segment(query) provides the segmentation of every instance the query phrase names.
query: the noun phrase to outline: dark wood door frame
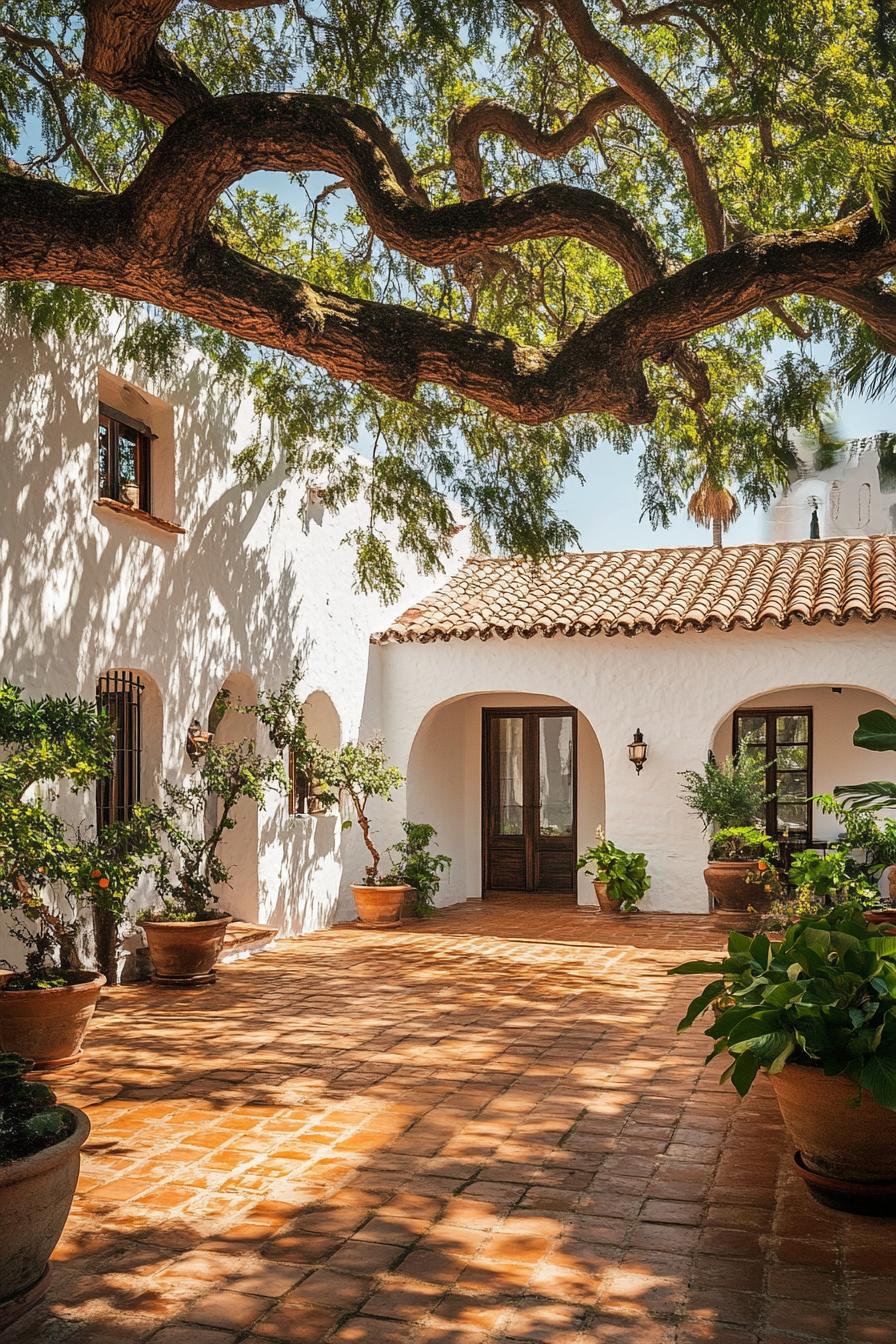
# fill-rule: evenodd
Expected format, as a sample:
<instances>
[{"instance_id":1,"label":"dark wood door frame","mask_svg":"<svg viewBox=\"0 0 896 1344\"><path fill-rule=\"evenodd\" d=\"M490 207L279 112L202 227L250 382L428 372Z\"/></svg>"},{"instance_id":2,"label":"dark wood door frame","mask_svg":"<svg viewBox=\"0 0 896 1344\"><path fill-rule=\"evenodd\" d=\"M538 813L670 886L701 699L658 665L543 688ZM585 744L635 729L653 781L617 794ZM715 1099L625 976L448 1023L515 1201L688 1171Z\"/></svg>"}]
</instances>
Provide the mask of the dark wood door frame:
<instances>
[{"instance_id":1,"label":"dark wood door frame","mask_svg":"<svg viewBox=\"0 0 896 1344\"><path fill-rule=\"evenodd\" d=\"M577 711L571 706L545 705L541 706L497 706L483 709L481 747L481 887L483 896L494 890L555 890L559 893L574 893L577 826L578 760L578 728ZM521 718L523 722L523 837L525 876L519 887L500 888L489 886L490 842L493 836L493 799L490 756L493 752L492 725L501 718ZM565 717L571 719L572 741L572 822L570 837L545 837L540 834L539 741L538 735L539 719L550 717ZM568 869L568 885L545 886L541 869L547 869L552 858L555 871Z\"/></svg>"}]
</instances>

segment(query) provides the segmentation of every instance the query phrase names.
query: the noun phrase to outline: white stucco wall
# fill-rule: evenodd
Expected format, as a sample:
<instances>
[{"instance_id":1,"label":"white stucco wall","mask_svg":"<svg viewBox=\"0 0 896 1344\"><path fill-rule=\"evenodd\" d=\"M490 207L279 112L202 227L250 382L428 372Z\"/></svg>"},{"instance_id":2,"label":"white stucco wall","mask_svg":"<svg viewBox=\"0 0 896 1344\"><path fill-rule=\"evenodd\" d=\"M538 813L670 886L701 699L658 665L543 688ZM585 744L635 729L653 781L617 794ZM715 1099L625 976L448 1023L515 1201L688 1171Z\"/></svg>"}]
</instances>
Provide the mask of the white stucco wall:
<instances>
[{"instance_id":1,"label":"white stucco wall","mask_svg":"<svg viewBox=\"0 0 896 1344\"><path fill-rule=\"evenodd\" d=\"M867 699L831 696L830 686L858 687L886 700L896 699L896 622L793 627L787 629L605 637L458 641L382 646L383 719L391 752L399 767L411 770L406 799L417 820L432 820L456 848L451 898L456 900L461 879L470 898L480 895L478 741L473 741L482 703L506 703L506 688L551 703L557 700L574 705L593 727L603 756L606 832L618 845L646 851L654 884L644 908L673 911L706 911L708 902L702 878L706 846L700 823L679 801L679 771L704 761L708 748L730 734L730 714L738 705L780 689L809 685L838 705L829 725L820 706L815 727L817 788L836 782L841 763L851 776L871 778L888 772L889 759L853 750L848 742L855 724L850 712ZM429 745L425 730L411 756L416 733L436 705L465 696L475 696L466 715L454 705ZM639 726L649 746L649 758L640 776L627 759L626 746ZM580 844L588 842L590 827L580 818ZM580 878L579 901L594 899ZM394 800L395 819L403 813L404 796ZM828 732L837 744L825 745ZM429 815L421 814L429 798Z\"/></svg>"},{"instance_id":2,"label":"white stucco wall","mask_svg":"<svg viewBox=\"0 0 896 1344\"><path fill-rule=\"evenodd\" d=\"M0 438L4 488L0 495L0 673L32 695L74 693L93 698L98 673L113 668L137 669L147 681L143 795L157 791L159 772L176 779L186 773L185 734L194 716L204 725L216 693L224 684L271 689L288 677L295 655L305 656L303 690L329 698L342 740L380 728L380 687L369 635L434 584L408 569L404 591L393 608L354 592L352 550L341 541L348 530L367 520L363 504L334 515L306 505L305 489L285 481L278 471L261 488L241 489L230 463L255 431L249 406L232 403L199 359L190 359L172 380L149 382L134 368L115 368L111 335L61 342L35 341L20 328L3 332L4 354L0 371ZM356 835L342 832L337 816L290 818L285 800L273 799L254 826L244 819L231 852L236 861L233 890L223 898L234 912L293 933L322 927L335 915L346 853L354 876ZM97 506L97 404L101 381L104 401L119 393L156 433L155 511L186 528L179 537ZM92 819L93 794L71 813ZM20 951L0 940L0 957ZM266 734L259 732L259 745L270 750ZM122 390L121 378L138 390Z\"/></svg>"}]
</instances>

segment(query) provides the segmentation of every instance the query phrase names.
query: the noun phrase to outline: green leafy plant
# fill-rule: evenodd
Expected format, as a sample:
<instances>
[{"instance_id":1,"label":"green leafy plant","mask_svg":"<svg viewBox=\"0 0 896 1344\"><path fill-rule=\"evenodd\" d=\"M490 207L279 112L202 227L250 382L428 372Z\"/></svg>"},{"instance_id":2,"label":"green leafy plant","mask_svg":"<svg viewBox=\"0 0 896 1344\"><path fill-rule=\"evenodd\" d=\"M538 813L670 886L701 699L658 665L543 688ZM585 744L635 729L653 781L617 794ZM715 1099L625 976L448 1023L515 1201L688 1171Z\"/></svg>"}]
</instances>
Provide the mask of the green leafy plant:
<instances>
[{"instance_id":1,"label":"green leafy plant","mask_svg":"<svg viewBox=\"0 0 896 1344\"><path fill-rule=\"evenodd\" d=\"M713 835L709 851L709 861L727 860L731 861L740 860L745 861L771 858L777 852L777 847L764 830L753 826L729 826L721 829Z\"/></svg>"},{"instance_id":2,"label":"green leafy plant","mask_svg":"<svg viewBox=\"0 0 896 1344\"><path fill-rule=\"evenodd\" d=\"M633 912L650 887L651 879L647 871L646 854L622 850L605 837L600 827L597 832L595 845L581 853L577 860L577 869L586 871L595 881L605 884L610 899L618 902L623 912Z\"/></svg>"},{"instance_id":3,"label":"green leafy plant","mask_svg":"<svg viewBox=\"0 0 896 1344\"><path fill-rule=\"evenodd\" d=\"M705 830L753 827L764 811L765 804L773 796L767 791L766 778L768 763L741 750L719 762L711 755L699 770L680 771L683 783L680 795L689 808L701 818Z\"/></svg>"},{"instance_id":4,"label":"green leafy plant","mask_svg":"<svg viewBox=\"0 0 896 1344\"><path fill-rule=\"evenodd\" d=\"M743 1096L761 1068L774 1075L791 1062L823 1069L828 1076L844 1075L869 1092L880 1105L896 1111L896 926L868 925L858 904L847 903L801 918L788 929L780 943L772 943L763 932L752 937L736 931L729 935L727 954L721 961L694 961L675 967L670 974L714 977L693 1000L677 1028L685 1031L721 995L734 1000L704 1032L715 1042L707 1060L727 1052L732 1061L723 1074Z\"/></svg>"},{"instance_id":5,"label":"green leafy plant","mask_svg":"<svg viewBox=\"0 0 896 1344\"><path fill-rule=\"evenodd\" d=\"M328 788L320 776L323 749L315 736L309 731L305 718L305 701L298 689L304 675L302 659L298 657L294 662L290 677L275 690L261 692L255 704L244 707L244 711L253 714L267 729L273 745L280 750L289 749L295 768L310 784L315 802L324 809L338 801L338 795Z\"/></svg>"},{"instance_id":6,"label":"green leafy plant","mask_svg":"<svg viewBox=\"0 0 896 1344\"><path fill-rule=\"evenodd\" d=\"M99 855L100 837L86 840L82 832L72 833L60 817L48 810L54 783L65 781L77 792L110 773L115 741L107 717L93 702L70 696L25 699L20 689L5 681L0 684L0 909L12 915L12 933L26 947L25 970L6 983L10 989L41 988L65 983L65 973L83 968L78 945L82 901L100 897L104 889L79 877L83 870L92 871Z\"/></svg>"},{"instance_id":7,"label":"green leafy plant","mask_svg":"<svg viewBox=\"0 0 896 1344\"><path fill-rule=\"evenodd\" d=\"M858 726L853 735L853 743L858 747L877 752L896 751L896 717L880 708L858 716ZM876 780L859 784L838 786L834 790L834 797L865 811L878 811L884 808L896 808L896 783L882 780Z\"/></svg>"},{"instance_id":8,"label":"green leafy plant","mask_svg":"<svg viewBox=\"0 0 896 1344\"><path fill-rule=\"evenodd\" d=\"M354 811L370 861L365 871L365 881L368 886L380 884L379 869L382 856L373 843L367 811L370 800L375 797L389 801L395 789L403 783L402 773L386 759L382 738L376 737L366 742L348 743L334 752L321 751L316 760L316 775L335 795L348 797ZM351 820L347 819L343 826L351 825Z\"/></svg>"},{"instance_id":9,"label":"green leafy plant","mask_svg":"<svg viewBox=\"0 0 896 1344\"><path fill-rule=\"evenodd\" d=\"M406 838L389 847L391 869L385 881L390 884L406 884L415 890L415 914L421 918L430 917L436 909L434 898L439 889L442 875L451 866L451 859L448 855L431 853L431 846L437 834L435 828L428 824L403 820L402 825Z\"/></svg>"},{"instance_id":10,"label":"green leafy plant","mask_svg":"<svg viewBox=\"0 0 896 1344\"><path fill-rule=\"evenodd\" d=\"M789 873L790 882L797 892L810 896L825 905L850 901L855 901L868 908L878 903L878 893L876 888L851 857L847 846L835 846L824 852L809 849L796 853L792 860Z\"/></svg>"},{"instance_id":11,"label":"green leafy plant","mask_svg":"<svg viewBox=\"0 0 896 1344\"><path fill-rule=\"evenodd\" d=\"M282 763L262 756L248 741L220 745L210 744L198 768L184 784L164 782L165 803L147 808L150 823L167 842L153 870L162 905L161 912L142 911L142 918L189 922L218 917L216 886L228 883L232 873L218 853L224 835L237 824L232 814L238 802L247 797L261 807L270 788L285 791L287 785ZM206 828L204 822L211 803L215 804L215 822Z\"/></svg>"},{"instance_id":12,"label":"green leafy plant","mask_svg":"<svg viewBox=\"0 0 896 1344\"><path fill-rule=\"evenodd\" d=\"M33 1067L33 1061L13 1053L0 1052L0 1166L28 1156L63 1140L74 1131L75 1121L71 1112L56 1104L56 1095L46 1083L26 1081L25 1076Z\"/></svg>"}]
</instances>

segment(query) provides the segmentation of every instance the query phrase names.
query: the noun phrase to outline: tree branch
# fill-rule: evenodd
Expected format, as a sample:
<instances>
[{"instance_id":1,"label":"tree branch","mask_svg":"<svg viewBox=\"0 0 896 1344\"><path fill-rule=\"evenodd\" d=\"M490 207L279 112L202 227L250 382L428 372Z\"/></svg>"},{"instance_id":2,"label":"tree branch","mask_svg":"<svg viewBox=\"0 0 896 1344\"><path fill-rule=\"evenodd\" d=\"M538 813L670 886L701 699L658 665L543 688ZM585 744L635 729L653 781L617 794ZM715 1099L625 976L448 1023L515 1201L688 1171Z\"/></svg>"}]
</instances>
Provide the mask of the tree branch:
<instances>
[{"instance_id":1,"label":"tree branch","mask_svg":"<svg viewBox=\"0 0 896 1344\"><path fill-rule=\"evenodd\" d=\"M681 160L690 193L702 225L708 250L717 251L725 247L725 214L717 192L711 182L694 135L685 116L657 83L623 51L596 29L582 0L550 0L572 43L584 60L600 69L629 95L666 138Z\"/></svg>"}]
</instances>

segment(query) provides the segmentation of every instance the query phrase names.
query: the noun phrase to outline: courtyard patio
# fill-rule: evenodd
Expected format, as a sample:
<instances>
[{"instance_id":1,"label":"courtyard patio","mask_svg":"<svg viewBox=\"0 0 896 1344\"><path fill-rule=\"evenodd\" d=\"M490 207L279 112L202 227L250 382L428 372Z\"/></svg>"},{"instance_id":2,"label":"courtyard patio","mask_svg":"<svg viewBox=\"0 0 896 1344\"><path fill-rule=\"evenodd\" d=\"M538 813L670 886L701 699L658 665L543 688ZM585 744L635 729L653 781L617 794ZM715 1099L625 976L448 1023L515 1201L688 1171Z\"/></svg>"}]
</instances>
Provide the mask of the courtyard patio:
<instances>
[{"instance_id":1,"label":"courtyard patio","mask_svg":"<svg viewBox=\"0 0 896 1344\"><path fill-rule=\"evenodd\" d=\"M487 1341L544 1341L549 1344L886 1344L896 1338L896 1287L889 1224L836 1214L813 1203L794 1174L778 1112L765 1079L742 1102L704 1065L701 1033L674 1033L693 984L664 974L687 953L716 950L723 928L710 917L646 915L628 919L599 916L559 900L532 897L467 903L387 933L347 925L288 942L221 969L215 986L191 993L136 985L105 993L81 1065L53 1075L60 1099L87 1108L93 1126L74 1209L56 1253L48 1297L8 1331L3 1344L231 1344L235 1341L360 1344L483 1344Z\"/></svg>"}]
</instances>

